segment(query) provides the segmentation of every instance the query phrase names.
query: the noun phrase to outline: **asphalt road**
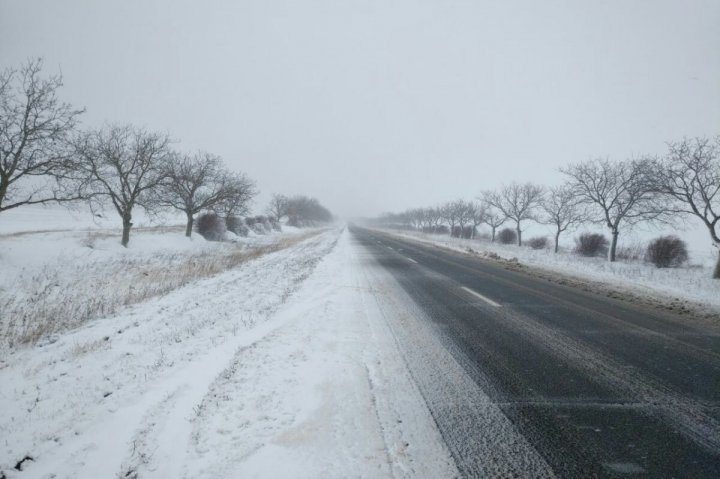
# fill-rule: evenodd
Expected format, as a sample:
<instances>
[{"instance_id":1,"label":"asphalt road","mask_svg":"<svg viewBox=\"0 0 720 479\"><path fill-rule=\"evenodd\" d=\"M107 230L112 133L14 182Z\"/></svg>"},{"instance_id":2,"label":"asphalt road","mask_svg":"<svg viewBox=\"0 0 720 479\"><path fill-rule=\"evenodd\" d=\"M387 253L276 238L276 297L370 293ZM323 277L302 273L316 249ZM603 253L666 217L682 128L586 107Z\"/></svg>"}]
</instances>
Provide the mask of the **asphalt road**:
<instances>
[{"instance_id":1,"label":"asphalt road","mask_svg":"<svg viewBox=\"0 0 720 479\"><path fill-rule=\"evenodd\" d=\"M481 259L353 226L350 231L367 256L367 261L390 274L421 312L391 324L412 374L462 474L468 477L478 476L529 477L645 477L720 478L720 335L689 324L687 319L661 314L638 306L540 279ZM419 339L419 330L427 330L443 351L434 351L429 339ZM445 354L461 372L449 372ZM420 316L422 323L411 322Z\"/></svg>"}]
</instances>

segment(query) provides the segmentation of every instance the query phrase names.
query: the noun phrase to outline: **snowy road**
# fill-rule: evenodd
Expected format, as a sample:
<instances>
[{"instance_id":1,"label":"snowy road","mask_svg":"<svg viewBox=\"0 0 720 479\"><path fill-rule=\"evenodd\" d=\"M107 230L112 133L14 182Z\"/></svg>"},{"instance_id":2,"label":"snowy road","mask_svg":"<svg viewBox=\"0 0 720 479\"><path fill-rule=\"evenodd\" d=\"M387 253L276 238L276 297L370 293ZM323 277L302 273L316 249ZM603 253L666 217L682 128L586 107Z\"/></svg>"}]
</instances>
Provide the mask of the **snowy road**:
<instances>
[{"instance_id":1,"label":"snowy road","mask_svg":"<svg viewBox=\"0 0 720 479\"><path fill-rule=\"evenodd\" d=\"M674 317L546 281L483 260L385 234L356 228L352 235L367 252L367 259L402 285L403 294L377 292L385 303L413 301L417 306L404 315L388 317L412 373L463 476L491 477L670 477L720 477L720 334L688 325L686 318Z\"/></svg>"},{"instance_id":2,"label":"snowy road","mask_svg":"<svg viewBox=\"0 0 720 479\"><path fill-rule=\"evenodd\" d=\"M96 320L41 345L16 351L0 360L0 437L0 473L7 478L41 478L432 477L716 477L720 468L718 414L720 346L717 335L703 333L668 319L649 316L644 311L608 301L452 253L364 230L332 230L262 256L211 278L197 281L163 296L124 309L116 316Z\"/></svg>"}]
</instances>

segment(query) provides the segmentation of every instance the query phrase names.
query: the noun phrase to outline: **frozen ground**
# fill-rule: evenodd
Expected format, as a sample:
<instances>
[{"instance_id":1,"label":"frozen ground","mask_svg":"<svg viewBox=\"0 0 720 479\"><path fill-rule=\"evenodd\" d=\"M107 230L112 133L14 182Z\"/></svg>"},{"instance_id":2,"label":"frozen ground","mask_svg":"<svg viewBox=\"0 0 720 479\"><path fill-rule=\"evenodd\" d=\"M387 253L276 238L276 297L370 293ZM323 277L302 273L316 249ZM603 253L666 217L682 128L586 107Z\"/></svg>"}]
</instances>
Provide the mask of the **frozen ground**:
<instances>
[{"instance_id":1,"label":"frozen ground","mask_svg":"<svg viewBox=\"0 0 720 479\"><path fill-rule=\"evenodd\" d=\"M8 478L185 477L452 477L458 474L418 390L411 379L391 331L373 295L374 288L346 231L329 230L275 251L265 251L227 271L199 279L128 306L119 305L113 313L52 335L52 339L10 349L0 363L0 438L0 469Z\"/></svg>"},{"instance_id":2,"label":"frozen ground","mask_svg":"<svg viewBox=\"0 0 720 479\"><path fill-rule=\"evenodd\" d=\"M691 264L680 268L660 269L642 261L619 261L611 263L604 258L587 258L576 255L565 249L556 254L550 249L534 250L528 247L519 247L515 245L504 245L483 239L470 240L408 231L384 230L385 232L463 252L470 252L489 257L496 255L499 259L510 260L516 259L519 263L548 271L604 284L640 295L661 299L665 302L676 302L681 307L683 302L689 301L709 308L715 311L720 310L720 282L712 279L713 258L702 258L701 264Z\"/></svg>"}]
</instances>

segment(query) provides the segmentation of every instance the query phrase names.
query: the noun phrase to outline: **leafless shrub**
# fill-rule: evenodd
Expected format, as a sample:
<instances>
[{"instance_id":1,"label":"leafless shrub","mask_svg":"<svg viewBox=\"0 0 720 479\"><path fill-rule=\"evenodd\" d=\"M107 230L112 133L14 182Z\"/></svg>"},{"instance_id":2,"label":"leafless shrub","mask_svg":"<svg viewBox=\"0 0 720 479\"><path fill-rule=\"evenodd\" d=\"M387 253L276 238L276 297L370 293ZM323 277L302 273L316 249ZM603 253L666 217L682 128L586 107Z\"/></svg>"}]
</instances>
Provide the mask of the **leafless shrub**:
<instances>
[{"instance_id":1,"label":"leafless shrub","mask_svg":"<svg viewBox=\"0 0 720 479\"><path fill-rule=\"evenodd\" d=\"M528 246L533 249L536 250L546 249L548 244L548 240L547 237L532 237L534 238L530 238L527 242Z\"/></svg>"},{"instance_id":2,"label":"leafless shrub","mask_svg":"<svg viewBox=\"0 0 720 479\"><path fill-rule=\"evenodd\" d=\"M650 262L659 268L664 268L677 267L686 262L689 258L685 242L676 236L670 235L657 238L648 245L646 253L646 260Z\"/></svg>"},{"instance_id":3,"label":"leafless shrub","mask_svg":"<svg viewBox=\"0 0 720 479\"><path fill-rule=\"evenodd\" d=\"M634 243L626 246L618 247L616 253L616 257L618 260L629 261L639 261L644 259L646 250L646 246L641 243Z\"/></svg>"},{"instance_id":4,"label":"leafless shrub","mask_svg":"<svg viewBox=\"0 0 720 479\"><path fill-rule=\"evenodd\" d=\"M96 232L89 232L80 242L81 245L90 249L94 249L96 245L97 240L104 236Z\"/></svg>"},{"instance_id":5,"label":"leafless shrub","mask_svg":"<svg viewBox=\"0 0 720 479\"><path fill-rule=\"evenodd\" d=\"M498 240L503 244L512 244L516 242L517 236L516 232L510 228L503 228L498 234Z\"/></svg>"},{"instance_id":6,"label":"leafless shrub","mask_svg":"<svg viewBox=\"0 0 720 479\"><path fill-rule=\"evenodd\" d=\"M253 217L247 217L245 220L247 225L251 230L257 234L262 235L268 234L272 232L274 228L272 227L270 219L268 217L261 215Z\"/></svg>"},{"instance_id":7,"label":"leafless shrub","mask_svg":"<svg viewBox=\"0 0 720 479\"><path fill-rule=\"evenodd\" d=\"M236 216L227 216L225 220L227 230L239 236L243 237L247 237L249 233L249 229L245 222L245 220Z\"/></svg>"},{"instance_id":8,"label":"leafless shrub","mask_svg":"<svg viewBox=\"0 0 720 479\"><path fill-rule=\"evenodd\" d=\"M105 346L108 342L103 338L92 341L88 341L83 343L75 343L69 352L70 358L76 358L84 355L98 350Z\"/></svg>"},{"instance_id":9,"label":"leafless shrub","mask_svg":"<svg viewBox=\"0 0 720 479\"><path fill-rule=\"evenodd\" d=\"M226 225L224 220L220 216L213 212L209 212L201 215L197 218L196 223L197 232L209 241L221 241L223 238L226 231Z\"/></svg>"},{"instance_id":10,"label":"leafless shrub","mask_svg":"<svg viewBox=\"0 0 720 479\"><path fill-rule=\"evenodd\" d=\"M593 257L606 255L608 251L608 247L609 243L607 239L604 235L596 233L584 233L575 238L575 247L574 252L577 254L588 257Z\"/></svg>"}]
</instances>

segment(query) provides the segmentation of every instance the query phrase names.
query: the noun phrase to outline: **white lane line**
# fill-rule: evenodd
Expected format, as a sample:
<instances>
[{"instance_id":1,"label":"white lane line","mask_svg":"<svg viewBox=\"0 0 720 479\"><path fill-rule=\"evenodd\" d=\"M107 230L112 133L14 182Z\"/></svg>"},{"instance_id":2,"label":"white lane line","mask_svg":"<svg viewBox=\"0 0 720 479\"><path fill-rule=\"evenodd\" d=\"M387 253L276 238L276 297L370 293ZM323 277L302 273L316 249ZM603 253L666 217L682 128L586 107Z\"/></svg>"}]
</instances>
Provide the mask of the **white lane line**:
<instances>
[{"instance_id":1,"label":"white lane line","mask_svg":"<svg viewBox=\"0 0 720 479\"><path fill-rule=\"evenodd\" d=\"M475 296L494 307L501 307L501 304L498 303L473 290L464 286L461 286L461 289Z\"/></svg>"},{"instance_id":2,"label":"white lane line","mask_svg":"<svg viewBox=\"0 0 720 479\"><path fill-rule=\"evenodd\" d=\"M407 260L415 264L418 264L417 261L413 260L412 258L406 257L405 257Z\"/></svg>"}]
</instances>

